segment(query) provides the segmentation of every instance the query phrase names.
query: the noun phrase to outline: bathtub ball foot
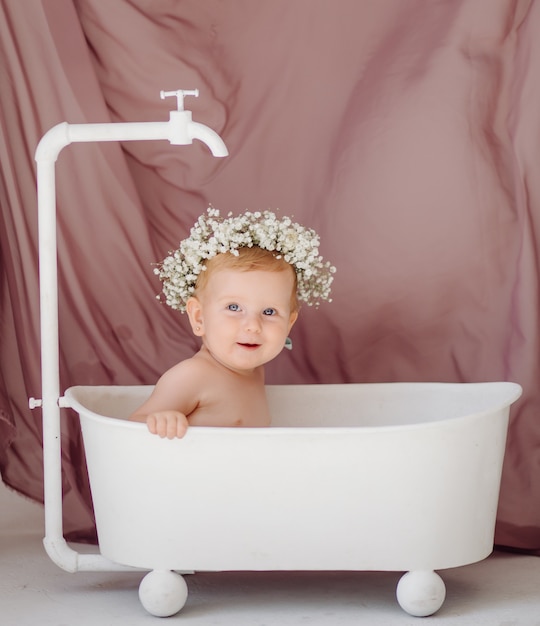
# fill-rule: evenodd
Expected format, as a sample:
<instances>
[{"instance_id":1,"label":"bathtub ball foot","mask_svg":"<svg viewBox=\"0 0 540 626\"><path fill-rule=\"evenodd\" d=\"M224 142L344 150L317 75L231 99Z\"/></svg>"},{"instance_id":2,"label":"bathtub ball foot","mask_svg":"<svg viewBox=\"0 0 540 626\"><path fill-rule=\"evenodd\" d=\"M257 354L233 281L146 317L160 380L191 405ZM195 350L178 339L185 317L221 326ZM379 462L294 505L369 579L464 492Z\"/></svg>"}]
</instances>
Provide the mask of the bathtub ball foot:
<instances>
[{"instance_id":1,"label":"bathtub ball foot","mask_svg":"<svg viewBox=\"0 0 540 626\"><path fill-rule=\"evenodd\" d=\"M397 586L396 595L399 604L404 611L413 616L422 617L428 616L438 611L444 602L446 594L445 584L439 575L433 571L412 571L403 575Z\"/></svg>"},{"instance_id":2,"label":"bathtub ball foot","mask_svg":"<svg viewBox=\"0 0 540 626\"><path fill-rule=\"evenodd\" d=\"M148 573L142 580L139 587L139 598L142 605L150 614L159 617L168 617L177 613L182 609L186 602L188 594L187 584L181 575L171 571L163 570L155 570Z\"/></svg>"}]
</instances>

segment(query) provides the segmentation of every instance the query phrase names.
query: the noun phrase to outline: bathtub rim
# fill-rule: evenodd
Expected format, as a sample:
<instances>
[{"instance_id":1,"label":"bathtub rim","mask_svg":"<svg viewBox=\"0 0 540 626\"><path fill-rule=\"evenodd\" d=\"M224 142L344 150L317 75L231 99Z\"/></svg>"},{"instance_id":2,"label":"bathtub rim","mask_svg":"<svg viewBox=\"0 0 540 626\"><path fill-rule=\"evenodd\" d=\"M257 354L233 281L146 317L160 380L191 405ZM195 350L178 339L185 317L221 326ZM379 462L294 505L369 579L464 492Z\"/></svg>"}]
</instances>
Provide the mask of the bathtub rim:
<instances>
[{"instance_id":1,"label":"bathtub rim","mask_svg":"<svg viewBox=\"0 0 540 626\"><path fill-rule=\"evenodd\" d=\"M508 396L504 401L494 402L489 408L440 419L402 424L385 424L370 426L273 426L253 428L198 426L190 426L186 436L211 436L224 431L234 431L252 436L254 432L264 436L271 434L276 436L283 433L293 434L294 432L327 435L333 432L350 433L384 431L396 432L422 428L435 428L447 423L473 419L481 419L487 415L510 407L522 394L522 387L517 383L509 381L497 381L464 383L442 382L403 382L364 383L295 384L289 385L266 385L270 387L302 387L308 389L312 387L349 387L376 388L391 387L395 389L409 387L420 389L444 389L469 387L486 388L504 385L508 390ZM84 406L74 395L81 389L113 389L117 391L139 388L153 389L153 385L74 385L65 390L63 406L76 410L80 418L84 415L104 425L115 424L124 428L138 429L147 427L145 422L130 421L126 418L109 416L98 413Z\"/></svg>"}]
</instances>

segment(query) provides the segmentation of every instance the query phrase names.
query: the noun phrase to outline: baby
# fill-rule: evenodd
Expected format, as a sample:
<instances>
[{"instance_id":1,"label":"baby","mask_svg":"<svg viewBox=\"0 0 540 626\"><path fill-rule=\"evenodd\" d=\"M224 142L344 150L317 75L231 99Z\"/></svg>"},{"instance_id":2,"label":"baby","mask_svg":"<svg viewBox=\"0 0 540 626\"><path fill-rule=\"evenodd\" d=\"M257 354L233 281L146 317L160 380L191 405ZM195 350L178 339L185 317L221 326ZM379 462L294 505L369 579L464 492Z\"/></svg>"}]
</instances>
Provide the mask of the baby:
<instances>
[{"instance_id":1,"label":"baby","mask_svg":"<svg viewBox=\"0 0 540 626\"><path fill-rule=\"evenodd\" d=\"M173 308L187 313L193 333L202 339L202 346L194 356L179 363L162 375L148 400L130 416L131 420L145 422L152 433L167 438L183 437L188 426L263 427L271 424L264 384L264 364L276 357L284 347L290 330L298 317L299 299L310 305L328 299L335 269L318 255L318 236L313 230L304 228L285 217L279 220L272 212L246 213L237 217L220 218L218 210L209 208L206 216L201 216L177 251L165 259L156 272L162 281L166 302Z\"/></svg>"}]
</instances>

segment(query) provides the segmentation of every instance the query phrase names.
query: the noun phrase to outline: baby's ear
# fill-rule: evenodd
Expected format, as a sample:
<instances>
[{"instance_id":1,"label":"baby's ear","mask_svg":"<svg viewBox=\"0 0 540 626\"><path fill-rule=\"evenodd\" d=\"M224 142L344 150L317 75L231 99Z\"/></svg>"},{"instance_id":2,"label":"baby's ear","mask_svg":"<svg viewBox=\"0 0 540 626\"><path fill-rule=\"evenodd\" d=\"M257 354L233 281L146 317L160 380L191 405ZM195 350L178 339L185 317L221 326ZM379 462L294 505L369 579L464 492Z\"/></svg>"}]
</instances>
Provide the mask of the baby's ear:
<instances>
[{"instance_id":1,"label":"baby's ear","mask_svg":"<svg viewBox=\"0 0 540 626\"><path fill-rule=\"evenodd\" d=\"M201 302L194 295L187 300L186 305L186 310L192 329L193 333L197 336L204 336L204 331L202 309Z\"/></svg>"},{"instance_id":2,"label":"baby's ear","mask_svg":"<svg viewBox=\"0 0 540 626\"><path fill-rule=\"evenodd\" d=\"M295 311L291 312L289 320L289 332L290 330L296 321L298 317L299 313L298 311Z\"/></svg>"}]
</instances>

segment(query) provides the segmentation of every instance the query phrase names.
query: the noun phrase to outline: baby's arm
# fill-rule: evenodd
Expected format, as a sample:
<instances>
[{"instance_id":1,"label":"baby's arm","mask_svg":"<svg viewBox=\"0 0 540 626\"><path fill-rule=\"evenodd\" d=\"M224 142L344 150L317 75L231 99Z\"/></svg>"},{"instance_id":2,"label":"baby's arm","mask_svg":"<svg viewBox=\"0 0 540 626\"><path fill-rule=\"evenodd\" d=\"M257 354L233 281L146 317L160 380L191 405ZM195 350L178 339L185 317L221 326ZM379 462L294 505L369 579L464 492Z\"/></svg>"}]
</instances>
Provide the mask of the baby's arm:
<instances>
[{"instance_id":1,"label":"baby's arm","mask_svg":"<svg viewBox=\"0 0 540 626\"><path fill-rule=\"evenodd\" d=\"M148 400L128 418L133 421L146 422L149 431L162 437L172 439L176 437L180 438L184 436L188 427L188 416L194 411L198 404L197 397L198 382L199 378L190 366L191 359L180 363L169 370L160 378Z\"/></svg>"}]
</instances>

